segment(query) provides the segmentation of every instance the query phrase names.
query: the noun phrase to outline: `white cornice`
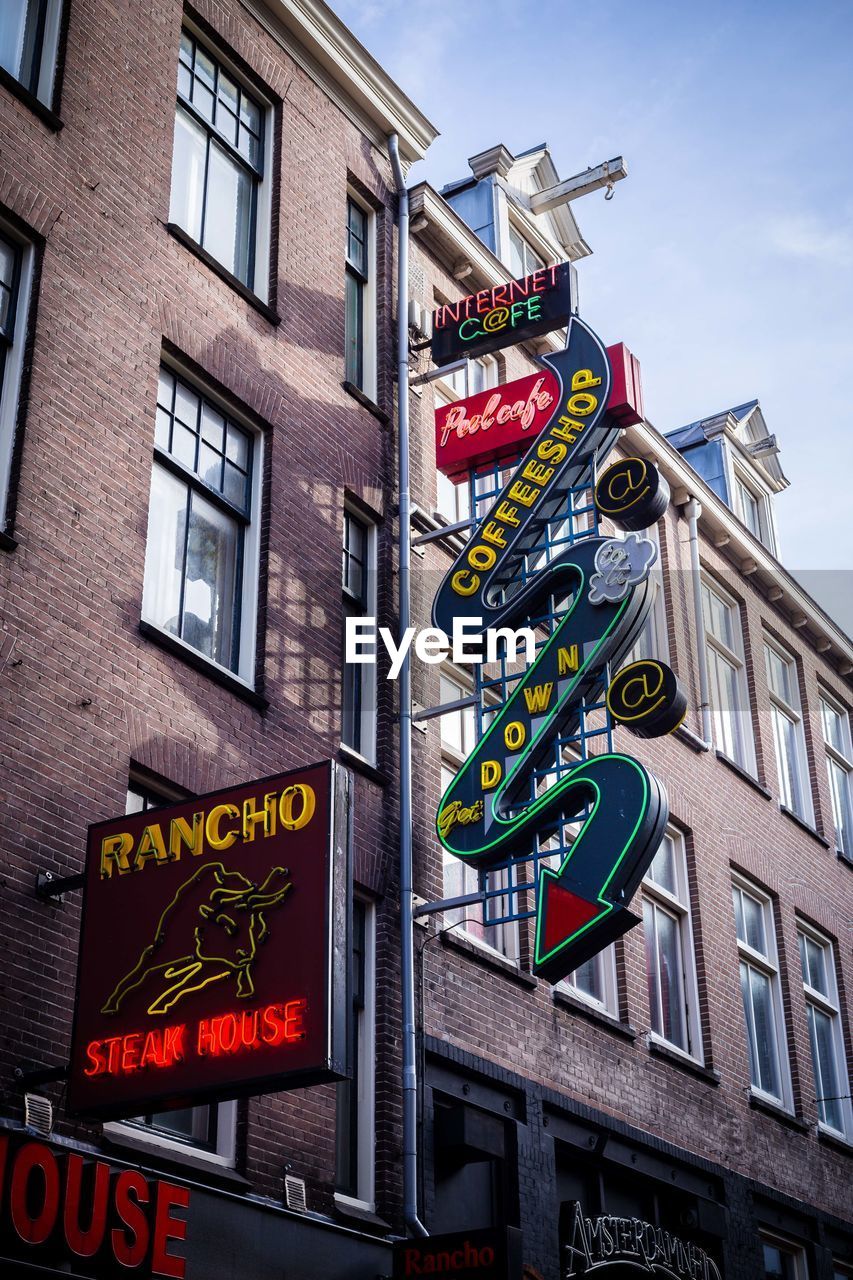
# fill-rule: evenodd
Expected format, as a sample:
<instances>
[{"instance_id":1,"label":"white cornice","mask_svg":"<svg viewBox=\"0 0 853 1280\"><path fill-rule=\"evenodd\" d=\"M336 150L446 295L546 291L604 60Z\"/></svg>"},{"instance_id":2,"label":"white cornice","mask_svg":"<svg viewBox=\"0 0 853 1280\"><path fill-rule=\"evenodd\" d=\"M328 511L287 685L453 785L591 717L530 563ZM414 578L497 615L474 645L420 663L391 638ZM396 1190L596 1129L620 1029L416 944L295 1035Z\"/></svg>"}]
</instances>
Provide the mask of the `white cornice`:
<instances>
[{"instance_id":1,"label":"white cornice","mask_svg":"<svg viewBox=\"0 0 853 1280\"><path fill-rule=\"evenodd\" d=\"M680 489L697 499L703 508L699 526L712 537L723 535L726 539L725 552L737 567L751 560L757 568L750 570L750 579L756 585L777 585L782 588L783 595L772 603L774 608L784 606L792 616L803 615L809 626L809 632L800 634L815 647L824 638L829 641L835 657L853 664L853 641L806 592L800 584L760 542L752 536L729 509L674 447L647 422L627 428L625 437L631 448L656 461L669 482L674 494ZM820 655L829 660L831 653L827 650Z\"/></svg>"},{"instance_id":2,"label":"white cornice","mask_svg":"<svg viewBox=\"0 0 853 1280\"><path fill-rule=\"evenodd\" d=\"M388 133L398 133L401 153L407 164L421 159L439 132L322 0L240 0L244 6L328 94L354 122L363 128L368 122L367 134L378 145L383 145Z\"/></svg>"}]
</instances>

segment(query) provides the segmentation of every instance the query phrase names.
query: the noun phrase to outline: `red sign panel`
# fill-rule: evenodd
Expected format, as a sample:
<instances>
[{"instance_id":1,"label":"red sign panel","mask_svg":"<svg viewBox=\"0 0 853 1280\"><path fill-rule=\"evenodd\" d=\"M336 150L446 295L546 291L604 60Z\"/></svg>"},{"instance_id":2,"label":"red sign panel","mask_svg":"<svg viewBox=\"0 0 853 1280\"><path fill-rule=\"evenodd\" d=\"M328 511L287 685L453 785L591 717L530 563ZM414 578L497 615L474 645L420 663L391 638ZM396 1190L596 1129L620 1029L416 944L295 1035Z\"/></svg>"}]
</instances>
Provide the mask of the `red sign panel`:
<instances>
[{"instance_id":1,"label":"red sign panel","mask_svg":"<svg viewBox=\"0 0 853 1280\"><path fill-rule=\"evenodd\" d=\"M69 1098L74 1112L116 1118L268 1089L278 1090L345 1077L347 891L347 847L342 818L347 775L328 762L228 790L96 824L89 831Z\"/></svg>"},{"instance_id":2,"label":"red sign panel","mask_svg":"<svg viewBox=\"0 0 853 1280\"><path fill-rule=\"evenodd\" d=\"M495 461L522 453L548 424L559 389L557 380L551 370L541 371L438 408L435 413L437 468L458 484L466 479L469 471ZM606 348L612 371L612 387L607 406L607 413L624 427L643 421L643 405L639 362L622 343Z\"/></svg>"}]
</instances>

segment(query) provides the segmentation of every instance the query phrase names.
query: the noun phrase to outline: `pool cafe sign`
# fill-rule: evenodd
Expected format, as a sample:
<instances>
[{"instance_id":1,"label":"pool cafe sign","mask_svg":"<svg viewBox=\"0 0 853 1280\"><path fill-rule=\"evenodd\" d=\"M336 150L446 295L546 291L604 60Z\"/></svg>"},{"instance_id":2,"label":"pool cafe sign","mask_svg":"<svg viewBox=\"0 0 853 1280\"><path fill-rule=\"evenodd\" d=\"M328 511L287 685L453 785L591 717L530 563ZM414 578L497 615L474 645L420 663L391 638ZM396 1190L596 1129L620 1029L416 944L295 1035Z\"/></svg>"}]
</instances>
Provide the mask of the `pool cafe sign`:
<instances>
[{"instance_id":1,"label":"pool cafe sign","mask_svg":"<svg viewBox=\"0 0 853 1280\"><path fill-rule=\"evenodd\" d=\"M347 774L329 761L169 806L100 822L89 829L68 1103L75 1113L112 1118L344 1078L348 1072L346 1046L348 902Z\"/></svg>"},{"instance_id":2,"label":"pool cafe sign","mask_svg":"<svg viewBox=\"0 0 853 1280\"><path fill-rule=\"evenodd\" d=\"M571 600L530 666L519 678L439 801L435 830L444 850L481 871L493 868L545 841L563 825L578 820L583 826L558 867L541 867L537 887L533 972L554 983L639 922L627 906L660 844L668 817L668 801L661 782L634 757L612 749L565 768L558 744L578 736L587 704L605 701L609 728L618 723L646 738L672 732L684 717L687 703L672 672L655 659L619 667L639 637L654 601L655 586L649 575L658 551L654 542L639 535L661 517L670 501L666 480L642 458L625 458L602 470L624 420L608 411L615 384L634 378L634 361L614 364L595 333L575 315L570 316L565 349L541 359L546 381L531 393L536 432L521 460L479 521L439 587L433 603L433 625L451 635L456 619L467 619L471 638L475 619L482 635L501 628L516 630L547 610L549 600ZM520 585L527 553L537 546L548 522L564 519L570 492L589 485L598 511L627 533L625 538L590 534L577 540ZM456 305L452 323L458 340L464 342L468 317L488 317L497 303L492 289ZM559 768L559 777L547 790L537 795L532 779ZM538 318L531 329L520 320L510 340L518 341L541 331ZM549 310L551 329L566 320L563 310ZM435 333L439 339L450 322L436 312ZM515 284L530 291L542 272Z\"/></svg>"},{"instance_id":3,"label":"pool cafe sign","mask_svg":"<svg viewBox=\"0 0 853 1280\"><path fill-rule=\"evenodd\" d=\"M563 1275L567 1279L591 1274L621 1276L627 1271L680 1280L721 1280L720 1270L712 1258L698 1246L680 1239L664 1229L636 1218L621 1218L612 1216L584 1217L580 1204L575 1203L568 1241L563 1250Z\"/></svg>"}]
</instances>

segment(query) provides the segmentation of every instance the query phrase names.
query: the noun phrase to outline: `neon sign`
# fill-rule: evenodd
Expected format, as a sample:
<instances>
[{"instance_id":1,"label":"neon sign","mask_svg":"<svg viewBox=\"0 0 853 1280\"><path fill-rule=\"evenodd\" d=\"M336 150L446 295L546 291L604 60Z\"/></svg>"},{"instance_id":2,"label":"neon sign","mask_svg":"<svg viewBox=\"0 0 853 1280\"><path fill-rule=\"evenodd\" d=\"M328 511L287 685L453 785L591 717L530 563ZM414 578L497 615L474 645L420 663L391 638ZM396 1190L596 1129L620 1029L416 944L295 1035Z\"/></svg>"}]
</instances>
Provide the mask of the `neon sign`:
<instances>
[{"instance_id":1,"label":"neon sign","mask_svg":"<svg viewBox=\"0 0 853 1280\"><path fill-rule=\"evenodd\" d=\"M437 366L444 365L463 357L472 358L551 331L567 323L572 312L572 280L570 263L540 269L526 277L469 295L457 303L441 306L433 314L432 357Z\"/></svg>"},{"instance_id":2,"label":"neon sign","mask_svg":"<svg viewBox=\"0 0 853 1280\"><path fill-rule=\"evenodd\" d=\"M515 627L540 613L549 599L570 599L568 608L442 797L436 819L438 838L447 851L481 869L493 866L584 814L582 826L560 868L540 870L533 972L556 981L638 922L627 906L661 841L668 815L667 795L658 780L638 761L617 751L594 756L568 769L542 794L533 793L530 780L553 760L555 739L577 734L585 702L595 701L605 687L608 665L618 666L639 635L654 599L649 571L656 555L655 544L632 531L625 539L588 536L568 547L519 591L513 587L522 556L538 543L543 525L564 506L567 491L591 478L593 464L603 461L618 437L619 426L605 411L612 386L608 356L596 335L577 317L571 318L566 349L542 360L557 380L559 392L550 420L479 524L439 588L433 607L433 622L447 631L460 613L480 620L480 629ZM626 512L631 530L647 527L669 500L664 480L614 474L607 491L613 521ZM672 719L659 705L644 725L646 732L665 732ZM659 692L671 702L676 684Z\"/></svg>"},{"instance_id":3,"label":"neon sign","mask_svg":"<svg viewBox=\"0 0 853 1280\"><path fill-rule=\"evenodd\" d=\"M346 773L329 762L160 809L125 816L90 827L69 1094L72 1110L112 1118L187 1104L187 1099L232 1097L274 1085L278 1090L347 1076L346 1027L347 862L345 832Z\"/></svg>"}]
</instances>

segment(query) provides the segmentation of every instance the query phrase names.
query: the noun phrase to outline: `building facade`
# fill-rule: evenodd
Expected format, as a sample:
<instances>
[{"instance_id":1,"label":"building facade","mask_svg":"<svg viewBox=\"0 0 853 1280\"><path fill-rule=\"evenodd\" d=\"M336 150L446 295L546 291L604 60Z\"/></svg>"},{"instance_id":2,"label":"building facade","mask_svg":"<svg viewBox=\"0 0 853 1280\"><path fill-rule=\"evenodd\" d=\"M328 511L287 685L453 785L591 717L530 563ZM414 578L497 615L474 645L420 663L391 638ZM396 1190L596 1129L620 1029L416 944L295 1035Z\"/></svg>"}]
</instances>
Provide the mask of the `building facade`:
<instances>
[{"instance_id":1,"label":"building facade","mask_svg":"<svg viewBox=\"0 0 853 1280\"><path fill-rule=\"evenodd\" d=\"M671 807L666 836L634 902L641 925L556 986L531 976L533 929L529 900L511 890L518 867L488 873L485 898L423 920L420 989L424 1034L424 1218L435 1232L508 1221L524 1229L524 1258L542 1276L584 1274L596 1264L612 1275L670 1266L665 1275L848 1276L851 1267L850 938L850 642L785 570L779 556L772 501L788 484L757 400L663 435L646 420L626 429L615 452L653 462L670 483L671 505L652 534L659 546L658 598L633 657L660 657L674 669L689 696L687 721L673 736L640 742L619 728L614 740L664 779ZM560 181L544 145L516 157L501 145L470 159L471 176L437 192L423 183L413 191L415 291L424 311L589 251L566 204L551 213L535 196ZM563 341L556 334L473 361L468 369L418 386L416 502L421 529L418 622L427 624L433 594L469 531L440 529L486 513L514 461L486 465L457 484L435 471L434 410L458 397L532 373L536 357ZM477 706L434 712L475 692L489 714L511 687L496 668L477 684L475 668L421 668L413 696L426 712L414 740L424 814L416 824L416 891L429 902L478 893L478 873L440 851L433 819L443 790L477 739ZM536 555L556 554L568 543L544 537ZM700 657L708 671L705 709Z\"/></svg>"},{"instance_id":2,"label":"building facade","mask_svg":"<svg viewBox=\"0 0 853 1280\"><path fill-rule=\"evenodd\" d=\"M0 18L0 321L4 335L0 405L0 649L4 727L0 1168L0 1263L6 1275L130 1273L207 1279L389 1275L402 1220L397 699L385 667L343 663L344 620L370 616L394 630L397 520L394 354L396 206L387 137L396 133L406 165L422 157L436 131L322 3L259 0L108 4L101 0L16 0ZM488 897L415 925L420 1062L420 1216L431 1233L519 1225L529 1275L582 1274L598 1262L686 1275L837 1277L852 1274L850 1057L851 645L779 563L772 498L787 484L757 402L662 435L645 420L627 431L620 447L657 463L673 497L658 530L662 588L639 650L668 659L689 694L689 719L676 736L630 748L667 783L672 823L639 896L644 924L556 987L532 976L530 904L492 876ZM68 1112L64 1082L73 1021L82 870L89 823L168 804L330 758L352 773L352 922L349 946L352 1081L93 1124ZM535 355L561 345L556 334L435 378L423 345L432 308L588 251L568 203L533 215L530 198L559 179L544 145L518 157L499 146L472 159L472 176L439 193L424 183L411 189L412 486L415 622L426 625L433 596L490 477L456 486L435 472L434 407L536 370ZM433 713L475 689L471 669L415 665L415 890L425 902L480 893L479 877L443 855L432 832L441 789L474 745L476 707Z\"/></svg>"}]
</instances>

